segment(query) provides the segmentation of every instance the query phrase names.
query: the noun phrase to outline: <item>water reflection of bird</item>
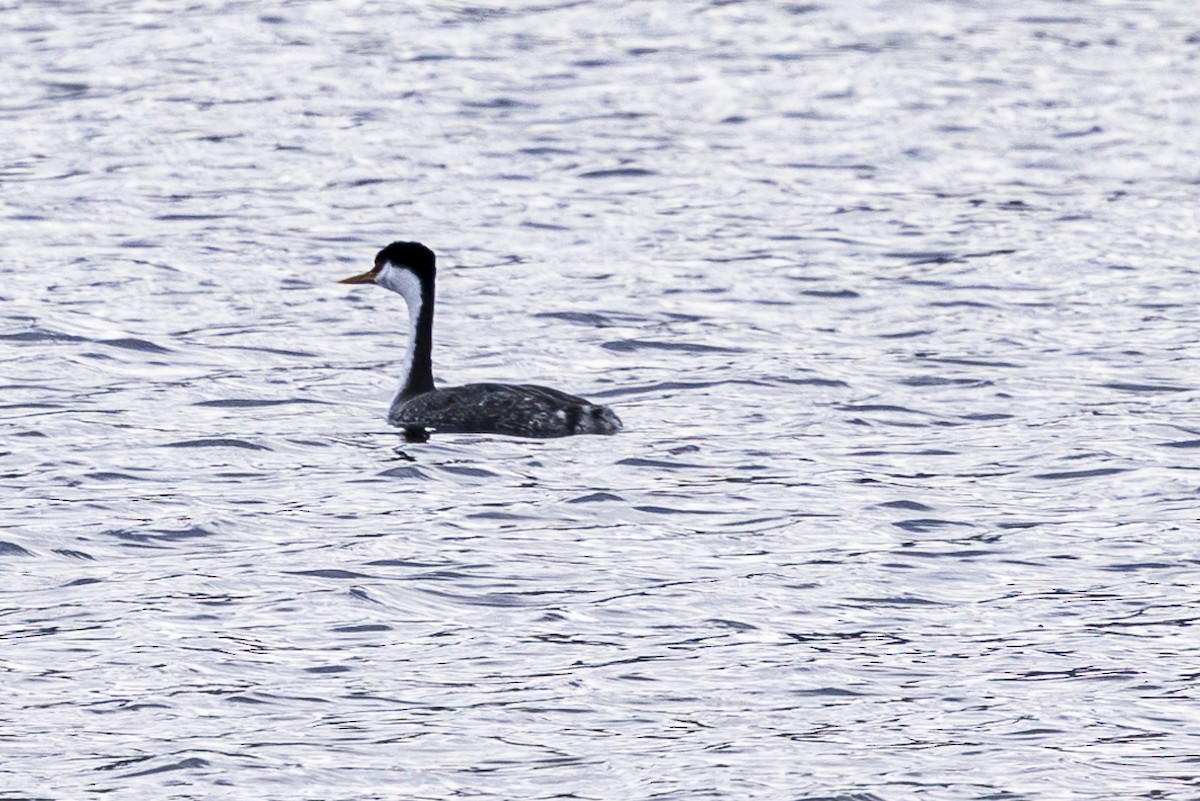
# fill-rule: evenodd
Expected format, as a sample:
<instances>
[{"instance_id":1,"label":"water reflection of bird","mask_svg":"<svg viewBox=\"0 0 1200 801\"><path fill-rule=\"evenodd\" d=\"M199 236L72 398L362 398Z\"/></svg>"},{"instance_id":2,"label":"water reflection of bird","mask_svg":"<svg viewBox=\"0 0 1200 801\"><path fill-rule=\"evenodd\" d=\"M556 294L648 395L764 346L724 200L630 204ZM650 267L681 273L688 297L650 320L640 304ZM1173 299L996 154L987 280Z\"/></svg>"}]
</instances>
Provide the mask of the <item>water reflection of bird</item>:
<instances>
[{"instance_id":1,"label":"water reflection of bird","mask_svg":"<svg viewBox=\"0 0 1200 801\"><path fill-rule=\"evenodd\" d=\"M554 389L539 386L484 383L437 389L432 378L431 352L436 269L434 252L417 242L394 242L379 252L371 271L340 281L347 284L374 283L400 294L408 306L410 324L401 385L392 402L388 417L390 424L403 428L410 438L423 439L428 429L453 433L487 433L543 438L582 434L614 434L623 427L612 409Z\"/></svg>"}]
</instances>

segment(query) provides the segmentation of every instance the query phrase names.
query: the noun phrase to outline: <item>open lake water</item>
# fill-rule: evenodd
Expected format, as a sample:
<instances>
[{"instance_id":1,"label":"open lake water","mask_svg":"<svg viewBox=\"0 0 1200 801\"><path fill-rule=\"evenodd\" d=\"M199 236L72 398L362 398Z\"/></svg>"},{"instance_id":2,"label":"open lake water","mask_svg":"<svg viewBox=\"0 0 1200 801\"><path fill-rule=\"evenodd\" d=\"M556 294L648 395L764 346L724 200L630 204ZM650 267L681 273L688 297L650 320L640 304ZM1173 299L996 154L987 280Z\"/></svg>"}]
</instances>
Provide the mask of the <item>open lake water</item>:
<instances>
[{"instance_id":1,"label":"open lake water","mask_svg":"<svg viewBox=\"0 0 1200 801\"><path fill-rule=\"evenodd\" d=\"M745 799L849 801L1200 798L1200 16L1192 0L621 1L179 3L0 2L0 678L0 799ZM542 441L459 434L410 445L384 422L408 328L401 298L375 287L338 286L394 239L422 240L441 256L434 369L443 385L486 380L545 383L612 405L627 425L619 436Z\"/></svg>"}]
</instances>

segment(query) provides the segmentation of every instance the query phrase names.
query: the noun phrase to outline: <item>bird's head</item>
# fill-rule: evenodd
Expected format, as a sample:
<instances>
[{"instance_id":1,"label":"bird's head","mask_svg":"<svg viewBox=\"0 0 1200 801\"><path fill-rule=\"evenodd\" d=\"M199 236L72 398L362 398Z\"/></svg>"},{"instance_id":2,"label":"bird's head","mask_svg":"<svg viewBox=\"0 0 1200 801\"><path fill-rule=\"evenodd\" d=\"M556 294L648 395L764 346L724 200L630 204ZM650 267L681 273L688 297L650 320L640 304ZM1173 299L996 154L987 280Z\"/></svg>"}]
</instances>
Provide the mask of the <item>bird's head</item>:
<instances>
[{"instance_id":1,"label":"bird's head","mask_svg":"<svg viewBox=\"0 0 1200 801\"><path fill-rule=\"evenodd\" d=\"M343 279L338 283L351 284L374 283L401 294L410 303L431 292L436 272L434 252L420 243L398 241L390 244L377 253L373 268L362 274Z\"/></svg>"}]
</instances>

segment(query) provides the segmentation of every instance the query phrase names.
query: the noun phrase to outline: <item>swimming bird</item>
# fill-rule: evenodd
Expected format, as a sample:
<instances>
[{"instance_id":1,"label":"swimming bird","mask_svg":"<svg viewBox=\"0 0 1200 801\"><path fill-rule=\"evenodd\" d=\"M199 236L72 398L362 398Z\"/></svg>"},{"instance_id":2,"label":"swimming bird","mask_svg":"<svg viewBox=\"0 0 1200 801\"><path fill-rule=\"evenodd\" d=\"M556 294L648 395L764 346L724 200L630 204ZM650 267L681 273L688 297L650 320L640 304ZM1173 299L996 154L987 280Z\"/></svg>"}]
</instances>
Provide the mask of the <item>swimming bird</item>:
<instances>
[{"instance_id":1,"label":"swimming bird","mask_svg":"<svg viewBox=\"0 0 1200 801\"><path fill-rule=\"evenodd\" d=\"M339 281L346 284L374 283L403 296L409 313L409 336L403 364L403 380L391 403L388 422L403 429L410 440L425 440L429 430L452 433L488 433L524 437L550 438L579 434L614 434L622 428L622 422L611 409L555 389L533 385L479 383L436 389L432 373L432 328L435 296L436 260L434 252L421 243L397 241L380 250L370 271Z\"/></svg>"}]
</instances>

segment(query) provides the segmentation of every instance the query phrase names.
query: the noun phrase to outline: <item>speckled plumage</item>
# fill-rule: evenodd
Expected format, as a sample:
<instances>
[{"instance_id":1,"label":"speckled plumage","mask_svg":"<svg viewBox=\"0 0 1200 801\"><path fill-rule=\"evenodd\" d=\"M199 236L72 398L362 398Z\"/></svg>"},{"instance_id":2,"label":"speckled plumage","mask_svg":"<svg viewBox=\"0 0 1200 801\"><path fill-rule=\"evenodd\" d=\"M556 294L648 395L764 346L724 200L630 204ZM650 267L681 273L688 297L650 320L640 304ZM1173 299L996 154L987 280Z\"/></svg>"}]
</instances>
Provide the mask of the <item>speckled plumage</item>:
<instances>
[{"instance_id":1,"label":"speckled plumage","mask_svg":"<svg viewBox=\"0 0 1200 801\"><path fill-rule=\"evenodd\" d=\"M554 389L532 385L510 385L494 383L477 383L426 392L407 399L397 399L388 416L390 424L405 428L422 428L451 433L490 433L524 437L549 438L580 434L613 434L620 430L621 422L611 409Z\"/></svg>"},{"instance_id":2,"label":"speckled plumage","mask_svg":"<svg viewBox=\"0 0 1200 801\"><path fill-rule=\"evenodd\" d=\"M533 385L478 383L442 389L434 387L431 368L432 330L436 270L434 252L417 242L395 242L378 253L373 270L346 280L342 283L375 283L403 295L409 309L410 329L405 359L405 375L389 411L388 422L403 429L411 440L424 440L430 430L447 433L485 433L524 437L548 438L582 434L613 434L622 429L622 422L611 409L555 389Z\"/></svg>"}]
</instances>

